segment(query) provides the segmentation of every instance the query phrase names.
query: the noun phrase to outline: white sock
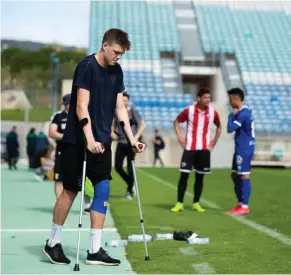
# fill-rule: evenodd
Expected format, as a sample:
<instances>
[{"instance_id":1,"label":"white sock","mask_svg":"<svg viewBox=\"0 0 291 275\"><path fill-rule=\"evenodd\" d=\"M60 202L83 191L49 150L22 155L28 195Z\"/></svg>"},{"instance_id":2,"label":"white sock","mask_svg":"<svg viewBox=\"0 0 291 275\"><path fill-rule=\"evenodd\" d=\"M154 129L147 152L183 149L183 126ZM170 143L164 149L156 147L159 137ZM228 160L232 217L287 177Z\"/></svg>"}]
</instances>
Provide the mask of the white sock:
<instances>
[{"instance_id":1,"label":"white sock","mask_svg":"<svg viewBox=\"0 0 291 275\"><path fill-rule=\"evenodd\" d=\"M56 244L61 242L61 234L62 226L54 224L55 223L52 223L52 227L51 236L48 242L48 244L50 247L54 247Z\"/></svg>"},{"instance_id":2,"label":"white sock","mask_svg":"<svg viewBox=\"0 0 291 275\"><path fill-rule=\"evenodd\" d=\"M242 208L248 208L248 205L242 204Z\"/></svg>"},{"instance_id":3,"label":"white sock","mask_svg":"<svg viewBox=\"0 0 291 275\"><path fill-rule=\"evenodd\" d=\"M89 253L92 254L97 253L99 250L101 246L102 229L91 229L90 244L90 248Z\"/></svg>"}]
</instances>

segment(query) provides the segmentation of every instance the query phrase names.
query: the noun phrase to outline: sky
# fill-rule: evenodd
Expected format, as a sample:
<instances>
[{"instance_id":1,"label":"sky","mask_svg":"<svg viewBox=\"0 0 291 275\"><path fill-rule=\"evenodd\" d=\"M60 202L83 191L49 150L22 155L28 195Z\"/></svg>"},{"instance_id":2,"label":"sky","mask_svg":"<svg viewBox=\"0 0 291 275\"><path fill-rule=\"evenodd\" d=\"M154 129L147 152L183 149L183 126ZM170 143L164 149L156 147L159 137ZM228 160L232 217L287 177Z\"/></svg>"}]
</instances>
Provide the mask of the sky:
<instances>
[{"instance_id":1,"label":"sky","mask_svg":"<svg viewBox=\"0 0 291 275\"><path fill-rule=\"evenodd\" d=\"M33 41L37 42L52 43L56 42L67 46L88 47L89 41L89 18L90 0L53 0L49 1L45 0L32 0L34 1L20 0L16 1L12 0L1 0L1 38ZM268 0L263 4L269 8L271 3L278 5L285 5L287 10L291 13L291 1L283 0L278 1ZM242 4L254 2L260 4L263 0L254 0L250 1L238 0L223 0L235 4ZM199 0L199 2L208 2L211 0ZM212 0L210 1L221 2L221 0Z\"/></svg>"},{"instance_id":2,"label":"sky","mask_svg":"<svg viewBox=\"0 0 291 275\"><path fill-rule=\"evenodd\" d=\"M89 10L90 6L89 1L83 0L76 1L72 0L56 1L46 1L42 0L32 1L17 0L19 1L7 0L1 0L1 39L10 39L25 40L37 42L52 43L56 42L67 46L88 47L89 41Z\"/></svg>"}]
</instances>

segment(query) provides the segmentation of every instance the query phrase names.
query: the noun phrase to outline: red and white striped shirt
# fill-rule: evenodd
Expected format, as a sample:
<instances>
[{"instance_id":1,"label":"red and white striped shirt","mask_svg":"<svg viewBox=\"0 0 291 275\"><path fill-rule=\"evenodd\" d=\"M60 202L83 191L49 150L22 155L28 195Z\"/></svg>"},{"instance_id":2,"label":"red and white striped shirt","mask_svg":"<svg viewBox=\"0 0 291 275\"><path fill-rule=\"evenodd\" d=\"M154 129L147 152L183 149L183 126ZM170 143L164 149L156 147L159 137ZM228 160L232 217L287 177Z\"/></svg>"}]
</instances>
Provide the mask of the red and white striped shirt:
<instances>
[{"instance_id":1,"label":"red and white striped shirt","mask_svg":"<svg viewBox=\"0 0 291 275\"><path fill-rule=\"evenodd\" d=\"M217 127L220 126L220 119L217 111L213 107L209 106L205 109L205 112L200 112L197 104L188 107L183 110L177 117L178 122L181 123L187 121L185 149L188 150L206 150L209 148L210 138L210 127L213 122Z\"/></svg>"}]
</instances>

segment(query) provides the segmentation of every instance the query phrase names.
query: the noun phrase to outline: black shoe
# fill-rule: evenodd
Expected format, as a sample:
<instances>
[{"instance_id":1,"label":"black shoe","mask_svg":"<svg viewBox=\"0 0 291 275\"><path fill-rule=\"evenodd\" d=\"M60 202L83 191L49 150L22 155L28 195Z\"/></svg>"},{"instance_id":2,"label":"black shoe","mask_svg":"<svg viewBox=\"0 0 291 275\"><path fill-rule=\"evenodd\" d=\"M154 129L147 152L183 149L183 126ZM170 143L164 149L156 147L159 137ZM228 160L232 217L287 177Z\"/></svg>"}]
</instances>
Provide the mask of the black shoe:
<instances>
[{"instance_id":1,"label":"black shoe","mask_svg":"<svg viewBox=\"0 0 291 275\"><path fill-rule=\"evenodd\" d=\"M109 256L107 252L102 248L100 248L98 252L93 254L90 254L88 250L87 252L88 254L85 263L91 265L106 265L111 266L118 265L122 262Z\"/></svg>"},{"instance_id":2,"label":"black shoe","mask_svg":"<svg viewBox=\"0 0 291 275\"><path fill-rule=\"evenodd\" d=\"M57 264L70 264L71 262L65 255L63 251L62 246L60 243L57 244L53 247L48 246L48 240L47 240L45 248L43 249L43 253L47 256L52 263Z\"/></svg>"}]
</instances>

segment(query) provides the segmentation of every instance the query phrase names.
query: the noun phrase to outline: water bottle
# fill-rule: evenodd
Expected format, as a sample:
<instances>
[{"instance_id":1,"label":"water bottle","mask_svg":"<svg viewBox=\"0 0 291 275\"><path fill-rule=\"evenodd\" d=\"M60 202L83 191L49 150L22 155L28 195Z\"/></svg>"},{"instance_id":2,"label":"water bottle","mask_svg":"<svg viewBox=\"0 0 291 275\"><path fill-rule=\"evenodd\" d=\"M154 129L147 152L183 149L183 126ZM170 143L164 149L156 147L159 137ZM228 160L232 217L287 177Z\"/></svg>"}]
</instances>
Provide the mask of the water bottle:
<instances>
[{"instance_id":1,"label":"water bottle","mask_svg":"<svg viewBox=\"0 0 291 275\"><path fill-rule=\"evenodd\" d=\"M187 243L190 244L209 244L209 238L201 238L197 237L199 238L194 238L187 240Z\"/></svg>"},{"instance_id":2,"label":"water bottle","mask_svg":"<svg viewBox=\"0 0 291 275\"><path fill-rule=\"evenodd\" d=\"M144 241L143 234L139 235L135 234L128 236L128 241L133 242L142 242ZM145 238L146 242L148 242L153 241L153 237L150 235L146 235L145 233Z\"/></svg>"},{"instance_id":3,"label":"water bottle","mask_svg":"<svg viewBox=\"0 0 291 275\"><path fill-rule=\"evenodd\" d=\"M169 233L165 234L156 234L156 240L172 240L173 238L173 234Z\"/></svg>"},{"instance_id":4,"label":"water bottle","mask_svg":"<svg viewBox=\"0 0 291 275\"><path fill-rule=\"evenodd\" d=\"M105 242L105 246L110 247L120 247L125 246L129 243L128 242L127 240L110 240L112 241Z\"/></svg>"}]
</instances>

